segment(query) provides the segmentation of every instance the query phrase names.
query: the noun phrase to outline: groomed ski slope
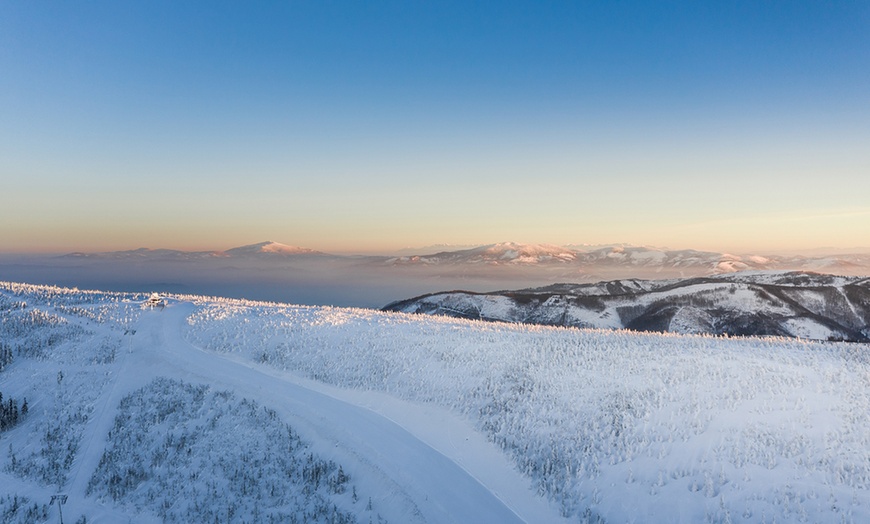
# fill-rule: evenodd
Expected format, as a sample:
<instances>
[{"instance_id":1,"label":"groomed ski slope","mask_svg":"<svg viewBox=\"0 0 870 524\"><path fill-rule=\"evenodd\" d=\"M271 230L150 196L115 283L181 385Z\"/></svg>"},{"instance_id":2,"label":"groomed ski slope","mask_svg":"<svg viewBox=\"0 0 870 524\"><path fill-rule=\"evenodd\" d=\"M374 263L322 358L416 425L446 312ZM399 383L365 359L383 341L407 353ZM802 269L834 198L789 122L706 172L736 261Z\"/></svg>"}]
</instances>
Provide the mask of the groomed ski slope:
<instances>
[{"instance_id":1,"label":"groomed ski slope","mask_svg":"<svg viewBox=\"0 0 870 524\"><path fill-rule=\"evenodd\" d=\"M0 286L4 336L31 349L0 374L4 394L33 401L26 422L4 434L0 460L0 495L25 495L44 504L59 489L70 494L64 521L86 514L89 522L161 522L145 493L161 483L160 461L132 491L113 501L100 491L88 493L88 485L107 485L100 465L107 450L123 448L113 427L129 398L154 399L154 380L160 376L186 384L206 384L217 396L224 390L274 412L310 445L310 453L344 467L360 500L351 502L350 491L329 497L337 509L369 522L870 522L870 356L866 345L821 343L781 339L731 339L505 325L337 308L318 308L190 296L171 297L165 310L139 310L136 297L6 284ZM233 447L264 446L230 411L208 406L183 428L159 427L181 437L215 419ZM20 464L41 464L48 434L78 445L71 467L58 485ZM67 433L44 421L56 418L69 421ZM227 521L256 521L252 513L240 513ZM179 391L176 412L188 405ZM18 301L27 301L27 309L14 309ZM235 457L229 447L215 453ZM50 344L42 332L56 335ZM20 465L10 467L13 452Z\"/></svg>"}]
</instances>

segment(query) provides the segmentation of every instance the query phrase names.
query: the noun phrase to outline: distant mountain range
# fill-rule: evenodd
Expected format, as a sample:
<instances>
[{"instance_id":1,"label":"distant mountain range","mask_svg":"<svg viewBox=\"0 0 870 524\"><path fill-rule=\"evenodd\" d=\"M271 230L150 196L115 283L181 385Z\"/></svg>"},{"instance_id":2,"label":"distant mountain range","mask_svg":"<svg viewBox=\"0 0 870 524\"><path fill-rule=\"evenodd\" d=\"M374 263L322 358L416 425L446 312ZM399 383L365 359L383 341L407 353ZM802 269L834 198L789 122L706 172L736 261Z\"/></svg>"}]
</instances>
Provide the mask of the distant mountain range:
<instances>
[{"instance_id":1,"label":"distant mountain range","mask_svg":"<svg viewBox=\"0 0 870 524\"><path fill-rule=\"evenodd\" d=\"M61 258L84 259L107 259L162 260L193 260L239 258L288 257L304 255L330 256L323 253L307 248L292 246L270 241L266 241L255 244L238 247L222 251L185 251L181 250L141 248L132 250L108 252L88 253L77 252L62 256Z\"/></svg>"},{"instance_id":2,"label":"distant mountain range","mask_svg":"<svg viewBox=\"0 0 870 524\"><path fill-rule=\"evenodd\" d=\"M633 268L663 272L688 273L694 275L703 275L752 270L808 270L851 274L856 271L865 272L870 268L870 254L821 255L817 256L735 255L724 253L689 250L664 250L646 247L619 246L582 250L575 247L564 247L541 244L533 245L509 243L502 243L464 250L443 252L431 255L397 257L388 261L393 264L402 265L474 265L507 266L540 265L571 267L591 271L610 271L622 268Z\"/></svg>"},{"instance_id":3,"label":"distant mountain range","mask_svg":"<svg viewBox=\"0 0 870 524\"><path fill-rule=\"evenodd\" d=\"M674 250L624 245L597 246L502 243L470 248L451 246L420 248L417 254L351 255L326 253L312 249L267 241L223 250L189 251L166 249L142 249L95 253L73 253L61 256L37 255L0 255L0 280L118 291L165 291L301 304L379 308L398 299L455 289L477 292L537 288L558 283L584 284L629 279L661 280L719 276L739 271L808 271L853 276L870 276L870 254L844 254L803 256L739 255L693 250Z\"/></svg>"},{"instance_id":4,"label":"distant mountain range","mask_svg":"<svg viewBox=\"0 0 870 524\"><path fill-rule=\"evenodd\" d=\"M561 269L579 277L618 272L661 273L678 276L700 276L751 270L801 270L843 274L870 274L870 254L854 254L805 256L791 255L735 255L724 253L689 250L666 250L648 247L620 246L601 247L585 250L577 246L557 246L545 244L520 244L511 242L426 254L395 256L380 255L350 256L329 254L307 248L267 241L220 251L189 251L139 248L135 250L95 253L71 253L60 258L69 259L192 260L255 259L266 260L283 260L302 257L328 257L334 259L344 259L358 263L408 267L453 268L464 266L475 268L524 268ZM627 274L624 277L640 276Z\"/></svg>"},{"instance_id":5,"label":"distant mountain range","mask_svg":"<svg viewBox=\"0 0 870 524\"><path fill-rule=\"evenodd\" d=\"M870 342L870 277L843 277L802 272L741 272L715 276L673 280L648 281L633 279L587 284L559 284L541 288L489 293L454 291L426 295L389 304L383 310L507 322L591 328L625 328L642 331L724 335L772 335L827 340Z\"/></svg>"}]
</instances>

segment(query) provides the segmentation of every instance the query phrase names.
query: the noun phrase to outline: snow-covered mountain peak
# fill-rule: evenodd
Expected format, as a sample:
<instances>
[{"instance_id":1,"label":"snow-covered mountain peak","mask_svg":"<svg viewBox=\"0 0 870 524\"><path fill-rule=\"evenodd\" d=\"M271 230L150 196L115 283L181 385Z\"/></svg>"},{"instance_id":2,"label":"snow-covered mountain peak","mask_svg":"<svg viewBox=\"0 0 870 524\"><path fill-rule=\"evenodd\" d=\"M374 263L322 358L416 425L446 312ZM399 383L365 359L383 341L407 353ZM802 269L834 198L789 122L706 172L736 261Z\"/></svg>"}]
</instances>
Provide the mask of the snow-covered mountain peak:
<instances>
[{"instance_id":1,"label":"snow-covered mountain peak","mask_svg":"<svg viewBox=\"0 0 870 524\"><path fill-rule=\"evenodd\" d=\"M271 255L286 255L313 254L321 254L321 252L307 248L283 244L271 241L265 241L259 243L233 248L225 251L226 254L232 256Z\"/></svg>"}]
</instances>

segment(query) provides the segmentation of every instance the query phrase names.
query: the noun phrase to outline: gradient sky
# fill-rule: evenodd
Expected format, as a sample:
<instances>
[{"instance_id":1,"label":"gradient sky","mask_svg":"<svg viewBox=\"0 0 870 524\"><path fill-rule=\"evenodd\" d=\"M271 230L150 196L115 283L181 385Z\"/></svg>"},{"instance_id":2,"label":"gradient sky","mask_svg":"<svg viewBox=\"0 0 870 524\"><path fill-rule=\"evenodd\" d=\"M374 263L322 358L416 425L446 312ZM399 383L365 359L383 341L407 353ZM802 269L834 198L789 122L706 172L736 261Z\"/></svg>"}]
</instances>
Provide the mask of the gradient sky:
<instances>
[{"instance_id":1,"label":"gradient sky","mask_svg":"<svg viewBox=\"0 0 870 524\"><path fill-rule=\"evenodd\" d=\"M138 248L223 249L267 239L329 251L374 251L438 243L483 244L504 241L589 244L614 242L741 252L870 245L870 2L743 1L723 2L175 2L41 2L12 0L0 8L0 252L66 252Z\"/></svg>"}]
</instances>

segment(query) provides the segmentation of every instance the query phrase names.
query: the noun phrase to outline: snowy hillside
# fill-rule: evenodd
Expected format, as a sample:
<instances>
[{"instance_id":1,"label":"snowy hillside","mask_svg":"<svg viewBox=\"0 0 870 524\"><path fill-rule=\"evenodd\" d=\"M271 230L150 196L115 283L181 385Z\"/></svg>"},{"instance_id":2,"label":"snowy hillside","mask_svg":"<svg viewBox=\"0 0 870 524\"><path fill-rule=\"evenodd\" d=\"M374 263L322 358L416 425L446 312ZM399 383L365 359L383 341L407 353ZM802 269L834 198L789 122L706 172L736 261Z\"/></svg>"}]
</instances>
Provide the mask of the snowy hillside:
<instances>
[{"instance_id":1,"label":"snowy hillside","mask_svg":"<svg viewBox=\"0 0 870 524\"><path fill-rule=\"evenodd\" d=\"M0 285L0 339L13 356L0 370L3 398L28 401L29 411L0 435L0 514L4 523L54 521L58 508L47 506L52 494L68 494L63 520L73 522L513 522L870 522L870 354L864 344L818 343L785 339L730 339L497 324L362 310L307 307L181 295L166 297L166 308L142 309L144 297L4 283Z\"/></svg>"},{"instance_id":2,"label":"snowy hillside","mask_svg":"<svg viewBox=\"0 0 870 524\"><path fill-rule=\"evenodd\" d=\"M810 273L778 272L741 272L711 277L676 280L648 281L633 279L581 285L561 284L535 289L489 293L474 293L457 291L431 294L390 304L384 310L451 316L463 318L575 327L614 328L694 334L763 335L787 336L825 340L870 341L870 279L858 277L840 277Z\"/></svg>"}]
</instances>

